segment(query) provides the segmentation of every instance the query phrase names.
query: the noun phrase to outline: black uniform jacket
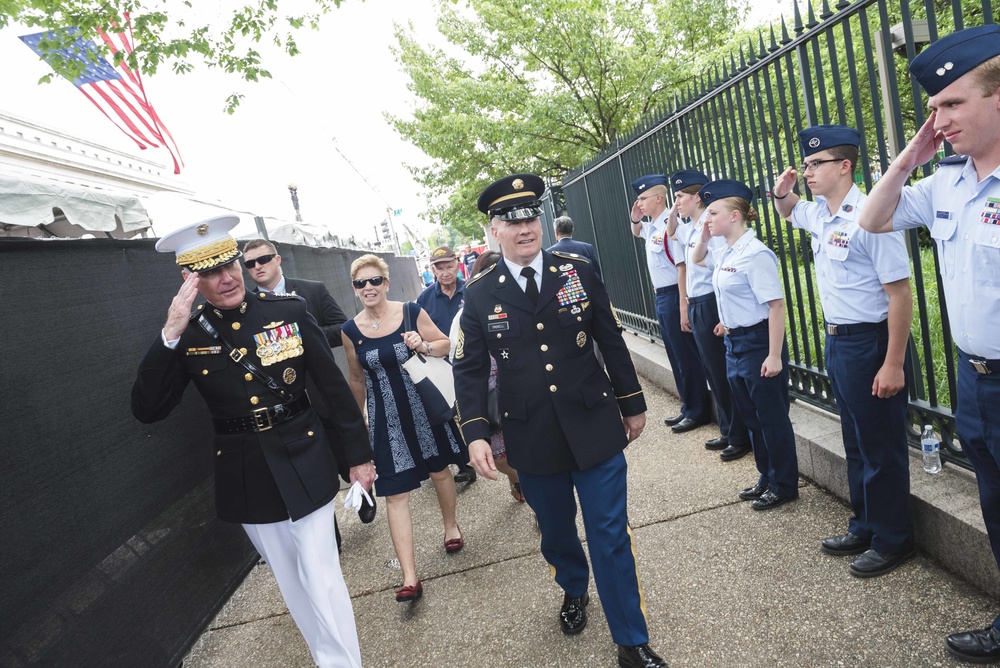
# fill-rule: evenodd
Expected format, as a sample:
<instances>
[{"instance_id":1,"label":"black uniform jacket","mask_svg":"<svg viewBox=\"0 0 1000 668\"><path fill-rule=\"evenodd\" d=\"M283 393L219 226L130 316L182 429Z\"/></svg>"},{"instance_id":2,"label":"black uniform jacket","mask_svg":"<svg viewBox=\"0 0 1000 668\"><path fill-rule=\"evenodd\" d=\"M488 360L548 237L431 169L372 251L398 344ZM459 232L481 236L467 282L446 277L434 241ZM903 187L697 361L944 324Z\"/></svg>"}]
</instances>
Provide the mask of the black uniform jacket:
<instances>
[{"instance_id":1,"label":"black uniform jacket","mask_svg":"<svg viewBox=\"0 0 1000 668\"><path fill-rule=\"evenodd\" d=\"M318 322L331 347L337 347L342 345L341 326L347 319L345 314L332 296L324 283L305 279L296 279L285 276L285 288L287 293L293 293L305 299L309 310L314 316Z\"/></svg>"},{"instance_id":2,"label":"black uniform jacket","mask_svg":"<svg viewBox=\"0 0 1000 668\"><path fill-rule=\"evenodd\" d=\"M618 321L604 286L587 260L575 254L543 252L542 280L538 305L534 307L503 261L465 284L465 302L454 363L460 425L466 442L489 438L487 415L487 386L491 354L497 362L499 409L509 462L516 470L543 475L587 469L622 451L628 445L621 417L642 414L647 407ZM595 339L606 360L608 373L600 366L592 348Z\"/></svg>"},{"instance_id":3,"label":"black uniform jacket","mask_svg":"<svg viewBox=\"0 0 1000 668\"><path fill-rule=\"evenodd\" d=\"M249 361L274 379L297 399L305 392L306 375L310 375L331 406L343 450L355 465L372 460L364 421L346 380L334 360L328 342L301 297L247 292L245 314L239 308L221 312L207 303L200 305L175 349L166 348L159 335L141 363L132 392L132 412L138 420L148 423L163 419L178 404L188 383L193 380L214 418L244 417L256 409L283 403L280 398L217 347L218 343L201 328L196 318L202 311L218 333L235 347L246 351ZM301 518L329 502L338 491L337 463L321 421L312 408L266 431L214 435L216 504L220 519L242 523L268 523ZM266 366L262 365L255 336L296 324L303 354Z\"/></svg>"}]
</instances>

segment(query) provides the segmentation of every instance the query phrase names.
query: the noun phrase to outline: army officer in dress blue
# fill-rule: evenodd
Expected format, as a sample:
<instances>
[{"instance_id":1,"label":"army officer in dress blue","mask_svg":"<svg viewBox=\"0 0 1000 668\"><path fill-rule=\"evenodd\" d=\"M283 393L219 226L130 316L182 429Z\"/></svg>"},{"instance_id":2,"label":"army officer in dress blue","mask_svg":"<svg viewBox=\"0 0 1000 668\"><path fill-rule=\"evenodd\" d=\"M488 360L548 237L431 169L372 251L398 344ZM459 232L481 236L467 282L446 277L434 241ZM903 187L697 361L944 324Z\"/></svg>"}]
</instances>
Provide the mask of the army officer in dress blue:
<instances>
[{"instance_id":1,"label":"army officer in dress blue","mask_svg":"<svg viewBox=\"0 0 1000 668\"><path fill-rule=\"evenodd\" d=\"M644 430L646 405L635 370L604 286L587 260L575 254L543 252L539 200L545 188L541 178L530 174L515 174L496 181L480 194L478 208L490 216L490 228L503 253L503 260L468 282L455 357L456 394L459 398L459 421L474 467L484 476L496 480L489 442L487 391L491 354L498 366L499 407L509 462L519 472L523 494L536 514L542 537L541 549L565 595L559 621L565 634L580 633L587 622L589 568L576 528L574 486L579 496L597 587L613 639L618 646L618 665L625 668L650 668L667 665L649 648L645 608L636 568L633 538L627 519L626 462L622 450ZM610 380L592 352L595 339L605 357Z\"/></svg>"},{"instance_id":2,"label":"army officer in dress blue","mask_svg":"<svg viewBox=\"0 0 1000 668\"><path fill-rule=\"evenodd\" d=\"M306 395L306 378L310 376L330 407L352 479L369 488L375 475L365 425L349 387L334 360L326 337L300 297L249 291L245 288L237 243L229 232L240 220L234 216L224 216L191 225L163 237L156 245L160 252L174 252L185 280L169 309L166 323L141 363L132 392L132 413L144 423L162 420L180 403L187 385L193 382L207 404L215 425L214 456L216 504L220 519L241 523L254 546L270 566L290 612L307 643L314 661L323 668L360 668L361 659L350 596L341 573L334 534L334 497L339 489L337 463L323 426ZM207 300L191 311L198 293Z\"/></svg>"},{"instance_id":3,"label":"army officer in dress blue","mask_svg":"<svg viewBox=\"0 0 1000 668\"><path fill-rule=\"evenodd\" d=\"M871 191L859 218L859 226L874 233L926 226L935 242L952 338L958 348L956 426L962 449L975 468L984 520L996 562L1000 565L1000 410L1000 294L1000 25L985 25L954 32L931 44L912 61L910 71L928 94L929 118ZM952 634L946 640L948 650L961 659L976 663L1000 663L1000 615L986 628ZM943 139L959 154L940 161L936 172L911 186L904 186L913 171L933 158Z\"/></svg>"}]
</instances>

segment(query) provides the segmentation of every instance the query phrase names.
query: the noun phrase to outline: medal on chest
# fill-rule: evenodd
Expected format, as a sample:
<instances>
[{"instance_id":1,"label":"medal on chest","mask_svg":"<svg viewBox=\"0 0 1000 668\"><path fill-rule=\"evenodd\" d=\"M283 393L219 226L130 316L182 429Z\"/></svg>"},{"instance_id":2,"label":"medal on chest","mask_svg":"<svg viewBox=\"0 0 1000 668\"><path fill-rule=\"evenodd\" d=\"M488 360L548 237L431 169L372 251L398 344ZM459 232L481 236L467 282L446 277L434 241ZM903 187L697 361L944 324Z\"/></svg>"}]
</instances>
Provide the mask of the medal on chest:
<instances>
[{"instance_id":1,"label":"medal on chest","mask_svg":"<svg viewBox=\"0 0 1000 668\"><path fill-rule=\"evenodd\" d=\"M302 341L297 323L283 324L254 335L254 340L257 345L256 355L260 358L262 366L268 366L303 354Z\"/></svg>"}]
</instances>

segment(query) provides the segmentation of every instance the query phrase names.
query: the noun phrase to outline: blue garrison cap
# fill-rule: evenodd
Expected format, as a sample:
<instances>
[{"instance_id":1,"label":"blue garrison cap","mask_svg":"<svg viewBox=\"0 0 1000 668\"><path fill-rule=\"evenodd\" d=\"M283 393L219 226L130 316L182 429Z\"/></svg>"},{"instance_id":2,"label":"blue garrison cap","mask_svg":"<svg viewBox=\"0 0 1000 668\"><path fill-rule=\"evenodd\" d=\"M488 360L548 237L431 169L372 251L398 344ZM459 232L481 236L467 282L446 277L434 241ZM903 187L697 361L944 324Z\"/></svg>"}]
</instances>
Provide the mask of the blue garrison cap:
<instances>
[{"instance_id":1,"label":"blue garrison cap","mask_svg":"<svg viewBox=\"0 0 1000 668\"><path fill-rule=\"evenodd\" d=\"M860 133L853 128L839 125L818 125L800 131L798 135L803 159L815 153L837 146L843 145L860 146Z\"/></svg>"},{"instance_id":2,"label":"blue garrison cap","mask_svg":"<svg viewBox=\"0 0 1000 668\"><path fill-rule=\"evenodd\" d=\"M641 195L650 188L657 185L667 186L666 176L654 174L640 177L631 183L631 185L637 196Z\"/></svg>"},{"instance_id":3,"label":"blue garrison cap","mask_svg":"<svg viewBox=\"0 0 1000 668\"><path fill-rule=\"evenodd\" d=\"M923 50L910 64L909 70L930 96L936 95L953 82L990 58L1000 55L1000 26L993 24L969 28L952 33L936 41Z\"/></svg>"},{"instance_id":4,"label":"blue garrison cap","mask_svg":"<svg viewBox=\"0 0 1000 668\"><path fill-rule=\"evenodd\" d=\"M670 178L670 186L675 192L694 185L700 186L705 184L710 181L709 177L699 170L689 169L685 169L674 173Z\"/></svg>"},{"instance_id":5,"label":"blue garrison cap","mask_svg":"<svg viewBox=\"0 0 1000 668\"><path fill-rule=\"evenodd\" d=\"M524 173L506 176L492 183L480 194L477 204L479 210L488 215L506 221L529 220L541 215L541 205L540 201L545 189L544 181L537 175Z\"/></svg>"},{"instance_id":6,"label":"blue garrison cap","mask_svg":"<svg viewBox=\"0 0 1000 668\"><path fill-rule=\"evenodd\" d=\"M736 197L741 198L749 202L753 202L753 193L747 186L737 181L729 179L722 179L705 184L700 190L698 194L702 202L707 206L714 201L731 197Z\"/></svg>"}]
</instances>

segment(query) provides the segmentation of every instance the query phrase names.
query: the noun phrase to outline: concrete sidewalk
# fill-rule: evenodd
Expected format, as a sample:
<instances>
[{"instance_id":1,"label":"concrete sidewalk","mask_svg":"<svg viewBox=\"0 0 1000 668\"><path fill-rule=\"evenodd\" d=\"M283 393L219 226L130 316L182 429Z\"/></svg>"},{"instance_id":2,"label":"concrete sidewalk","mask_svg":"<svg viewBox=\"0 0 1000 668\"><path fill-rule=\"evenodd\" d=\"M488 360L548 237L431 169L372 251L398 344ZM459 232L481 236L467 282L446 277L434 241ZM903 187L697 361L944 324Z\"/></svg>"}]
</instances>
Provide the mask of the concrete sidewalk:
<instances>
[{"instance_id":1,"label":"concrete sidewalk","mask_svg":"<svg viewBox=\"0 0 1000 668\"><path fill-rule=\"evenodd\" d=\"M757 480L751 456L725 464L702 444L719 433L712 426L674 436L661 419L678 411L678 399L657 386L655 349L628 337L644 380L649 409L647 427L641 438L628 448L630 508L653 648L673 667L965 666L945 652L943 638L948 632L987 626L997 612L997 602L949 573L922 550L919 556L890 575L866 581L848 575L848 559L821 554L819 540L844 531L850 510L842 500L803 478L798 502L767 512L755 512L735 494ZM467 547L455 555L444 554L442 524L433 488L429 483L412 494L417 566L425 587L424 599L414 604L396 604L392 592L400 584L382 502L375 523L362 525L355 514L337 506L344 543L342 565L352 596L365 666L615 667L615 650L592 584L589 626L579 637L565 637L557 620L562 595L539 552L531 509L512 501L504 477L498 483L482 479L459 490L459 516ZM195 668L314 665L266 566L258 566L184 662ZM921 537L931 552L960 557L965 551L982 552L981 528L962 520L971 542L948 544L952 529ZM915 467L914 488L946 485L963 493L944 494L967 512L977 499L968 499L969 475L951 470L929 482L915 477L927 475ZM794 406L793 423L826 435L837 421L811 409ZM800 442L800 470L837 469ZM925 518L933 514L930 508L914 507ZM969 580L983 586L978 573Z\"/></svg>"}]
</instances>

